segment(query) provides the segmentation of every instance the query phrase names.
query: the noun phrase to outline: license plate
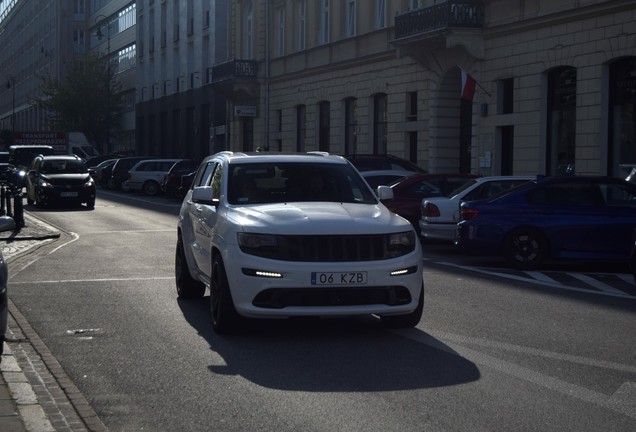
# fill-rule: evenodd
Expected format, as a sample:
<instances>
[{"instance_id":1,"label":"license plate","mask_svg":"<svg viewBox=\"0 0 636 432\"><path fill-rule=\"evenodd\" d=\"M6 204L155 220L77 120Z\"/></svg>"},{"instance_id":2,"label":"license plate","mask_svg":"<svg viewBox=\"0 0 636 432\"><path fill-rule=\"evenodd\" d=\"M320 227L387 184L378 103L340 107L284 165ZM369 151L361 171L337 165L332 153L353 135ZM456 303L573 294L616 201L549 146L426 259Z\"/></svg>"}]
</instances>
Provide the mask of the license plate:
<instances>
[{"instance_id":1,"label":"license plate","mask_svg":"<svg viewBox=\"0 0 636 432\"><path fill-rule=\"evenodd\" d=\"M78 192L61 192L60 195L62 197L76 197L78 196Z\"/></svg>"},{"instance_id":2,"label":"license plate","mask_svg":"<svg viewBox=\"0 0 636 432\"><path fill-rule=\"evenodd\" d=\"M363 285L367 283L367 272L312 272L311 275L311 285Z\"/></svg>"}]
</instances>

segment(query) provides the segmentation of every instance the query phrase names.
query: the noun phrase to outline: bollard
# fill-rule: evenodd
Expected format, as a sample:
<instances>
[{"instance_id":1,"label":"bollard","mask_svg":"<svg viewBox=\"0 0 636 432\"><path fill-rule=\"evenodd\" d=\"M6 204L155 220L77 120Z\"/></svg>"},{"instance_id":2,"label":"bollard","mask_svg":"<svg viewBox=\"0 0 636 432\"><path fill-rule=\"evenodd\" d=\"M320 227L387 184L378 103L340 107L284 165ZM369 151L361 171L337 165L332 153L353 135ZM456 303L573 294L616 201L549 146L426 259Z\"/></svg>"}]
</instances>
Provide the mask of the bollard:
<instances>
[{"instance_id":1,"label":"bollard","mask_svg":"<svg viewBox=\"0 0 636 432\"><path fill-rule=\"evenodd\" d=\"M23 207L23 195L21 190L14 195L14 214L13 218L16 224L16 228L18 231L25 226Z\"/></svg>"},{"instance_id":2,"label":"bollard","mask_svg":"<svg viewBox=\"0 0 636 432\"><path fill-rule=\"evenodd\" d=\"M0 215L4 216L5 214L6 216L6 208L5 204L6 196L6 189L7 189L4 185L0 190Z\"/></svg>"},{"instance_id":3,"label":"bollard","mask_svg":"<svg viewBox=\"0 0 636 432\"><path fill-rule=\"evenodd\" d=\"M10 217L14 216L13 215L11 198L13 194L13 189L8 189L6 195L5 194L6 202L6 215Z\"/></svg>"}]
</instances>

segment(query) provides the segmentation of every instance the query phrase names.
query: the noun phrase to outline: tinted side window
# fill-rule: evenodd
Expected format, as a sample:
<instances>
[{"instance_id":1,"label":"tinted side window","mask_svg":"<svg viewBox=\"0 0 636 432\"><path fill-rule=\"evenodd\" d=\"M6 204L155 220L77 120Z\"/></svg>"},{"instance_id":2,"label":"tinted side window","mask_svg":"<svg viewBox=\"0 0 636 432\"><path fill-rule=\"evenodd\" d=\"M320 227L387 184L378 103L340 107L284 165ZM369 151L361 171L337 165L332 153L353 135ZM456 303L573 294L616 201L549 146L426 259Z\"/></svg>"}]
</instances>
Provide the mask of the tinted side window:
<instances>
[{"instance_id":1,"label":"tinted side window","mask_svg":"<svg viewBox=\"0 0 636 432\"><path fill-rule=\"evenodd\" d=\"M636 193L630 188L623 185L613 184L600 184L600 190L608 206L617 206L636 207Z\"/></svg>"},{"instance_id":2,"label":"tinted side window","mask_svg":"<svg viewBox=\"0 0 636 432\"><path fill-rule=\"evenodd\" d=\"M221 191L221 184L223 169L221 164L216 164L217 168L215 169L213 174L211 178L210 185L212 188L212 199L220 199Z\"/></svg>"},{"instance_id":3,"label":"tinted side window","mask_svg":"<svg viewBox=\"0 0 636 432\"><path fill-rule=\"evenodd\" d=\"M206 164L202 164L196 174L192 185L196 187L197 186L206 186L208 183L212 172L216 164L217 163L213 161L211 161Z\"/></svg>"},{"instance_id":4,"label":"tinted side window","mask_svg":"<svg viewBox=\"0 0 636 432\"><path fill-rule=\"evenodd\" d=\"M536 189L528 192L526 198L529 204L538 205L563 206L601 206L605 205L605 200L599 189L598 185L587 183L571 183L567 184L555 184Z\"/></svg>"}]
</instances>

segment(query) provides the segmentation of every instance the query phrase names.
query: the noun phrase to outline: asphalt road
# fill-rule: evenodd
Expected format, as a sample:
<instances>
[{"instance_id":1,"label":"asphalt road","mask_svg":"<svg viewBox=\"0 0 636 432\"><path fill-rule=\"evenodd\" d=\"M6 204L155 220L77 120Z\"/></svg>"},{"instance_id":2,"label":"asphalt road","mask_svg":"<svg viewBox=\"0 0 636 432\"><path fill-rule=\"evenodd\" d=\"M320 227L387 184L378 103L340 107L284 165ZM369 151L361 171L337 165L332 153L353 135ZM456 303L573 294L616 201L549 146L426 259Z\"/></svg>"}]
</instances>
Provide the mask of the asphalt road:
<instances>
[{"instance_id":1,"label":"asphalt road","mask_svg":"<svg viewBox=\"0 0 636 432\"><path fill-rule=\"evenodd\" d=\"M425 264L426 299L423 319L415 330L386 331L376 318L253 322L242 335L218 337L209 324L207 297L200 301L178 301L172 276L178 201L98 190L96 210L26 208L29 212L69 233L12 268L11 300L26 318L110 431L501 431L636 431L636 299L621 268L609 272L625 283L624 289L586 289L583 284L547 283L537 274L521 276L489 263L461 260L445 249L430 247ZM547 270L565 274L584 274L575 269L553 267Z\"/></svg>"}]
</instances>

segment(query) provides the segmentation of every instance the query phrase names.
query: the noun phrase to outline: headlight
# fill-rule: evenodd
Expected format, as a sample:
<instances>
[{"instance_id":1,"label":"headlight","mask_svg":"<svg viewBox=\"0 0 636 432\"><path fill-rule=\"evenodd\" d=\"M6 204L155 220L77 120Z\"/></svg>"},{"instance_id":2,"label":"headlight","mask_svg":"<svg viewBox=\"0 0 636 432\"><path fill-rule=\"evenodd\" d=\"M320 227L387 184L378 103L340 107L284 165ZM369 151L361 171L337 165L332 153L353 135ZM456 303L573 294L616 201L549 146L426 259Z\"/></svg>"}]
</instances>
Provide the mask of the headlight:
<instances>
[{"instance_id":1,"label":"headlight","mask_svg":"<svg viewBox=\"0 0 636 432\"><path fill-rule=\"evenodd\" d=\"M91 178L86 181L86 183L82 186L85 187L92 187L94 183L93 179Z\"/></svg>"},{"instance_id":2,"label":"headlight","mask_svg":"<svg viewBox=\"0 0 636 432\"><path fill-rule=\"evenodd\" d=\"M389 243L390 247L396 247L411 246L415 244L415 233L412 231L405 232L397 233L389 235Z\"/></svg>"},{"instance_id":3,"label":"headlight","mask_svg":"<svg viewBox=\"0 0 636 432\"><path fill-rule=\"evenodd\" d=\"M406 254L412 252L415 248L415 240L416 242L415 233L412 231L390 234L388 240L389 244L387 250L389 257L398 257Z\"/></svg>"},{"instance_id":4,"label":"headlight","mask_svg":"<svg viewBox=\"0 0 636 432\"><path fill-rule=\"evenodd\" d=\"M246 233L240 232L237 236L238 243L241 248L249 249L270 248L278 248L278 241L276 237L271 235Z\"/></svg>"},{"instance_id":5,"label":"headlight","mask_svg":"<svg viewBox=\"0 0 636 432\"><path fill-rule=\"evenodd\" d=\"M46 181L42 179L39 179L38 181L38 185L43 188L47 188L52 186Z\"/></svg>"}]
</instances>

